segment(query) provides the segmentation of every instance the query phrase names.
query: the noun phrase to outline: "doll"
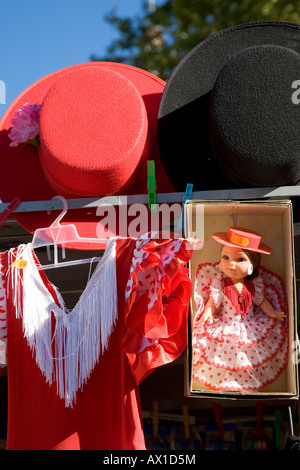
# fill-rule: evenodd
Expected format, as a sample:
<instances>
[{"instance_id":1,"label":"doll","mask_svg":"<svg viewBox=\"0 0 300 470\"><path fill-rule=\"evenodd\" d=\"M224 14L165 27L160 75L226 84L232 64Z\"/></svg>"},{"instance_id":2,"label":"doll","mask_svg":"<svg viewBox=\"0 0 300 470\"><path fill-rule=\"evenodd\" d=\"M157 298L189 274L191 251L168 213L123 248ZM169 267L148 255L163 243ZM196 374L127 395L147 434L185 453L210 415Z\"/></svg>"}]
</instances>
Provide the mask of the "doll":
<instances>
[{"instance_id":1,"label":"doll","mask_svg":"<svg viewBox=\"0 0 300 470\"><path fill-rule=\"evenodd\" d=\"M250 230L232 227L226 232L218 232L212 236L218 243L222 244L220 265L205 263L198 266L195 284L195 295L196 311L193 332L193 378L213 390L243 391L258 390L277 379L287 363L288 346L287 325L287 310L283 285L280 277L260 265L261 254L272 254L271 248L261 242L261 235Z\"/></svg>"}]
</instances>

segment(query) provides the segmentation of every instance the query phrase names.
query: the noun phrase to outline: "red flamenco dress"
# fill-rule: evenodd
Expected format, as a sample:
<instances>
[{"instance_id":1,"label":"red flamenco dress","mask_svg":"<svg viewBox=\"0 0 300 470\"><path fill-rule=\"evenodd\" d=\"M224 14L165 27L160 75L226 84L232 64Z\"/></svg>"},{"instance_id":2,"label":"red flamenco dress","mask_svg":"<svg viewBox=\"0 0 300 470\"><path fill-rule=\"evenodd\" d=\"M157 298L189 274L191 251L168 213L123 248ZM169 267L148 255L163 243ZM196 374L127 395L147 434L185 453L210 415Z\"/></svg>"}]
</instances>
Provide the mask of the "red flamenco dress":
<instances>
[{"instance_id":1,"label":"red flamenco dress","mask_svg":"<svg viewBox=\"0 0 300 470\"><path fill-rule=\"evenodd\" d=\"M8 414L7 449L57 449L66 450L97 449L116 450L145 449L138 384L156 368L177 358L186 348L187 319L192 287L185 265L191 257L193 245L184 239L160 240L156 234L149 233L139 239L117 238L108 241L104 255L95 269L76 305L72 310L68 310L58 289L49 280L30 244L17 247L1 254L0 295L0 364L5 365L3 350L6 346L8 374Z\"/></svg>"},{"instance_id":2,"label":"red flamenco dress","mask_svg":"<svg viewBox=\"0 0 300 470\"><path fill-rule=\"evenodd\" d=\"M193 379L199 381L210 389L218 391L235 391L239 392L260 390L277 379L287 364L288 348L287 324L271 318L264 314L260 306L266 297L277 311L287 311L284 291L281 279L273 273L260 266L258 276L252 280L245 280L242 292L240 294L232 281L219 271L218 265L206 264L199 265L196 276L195 289L196 314L194 319L193 340ZM209 298L213 300L216 310L212 319L200 326L199 321L206 303Z\"/></svg>"}]
</instances>

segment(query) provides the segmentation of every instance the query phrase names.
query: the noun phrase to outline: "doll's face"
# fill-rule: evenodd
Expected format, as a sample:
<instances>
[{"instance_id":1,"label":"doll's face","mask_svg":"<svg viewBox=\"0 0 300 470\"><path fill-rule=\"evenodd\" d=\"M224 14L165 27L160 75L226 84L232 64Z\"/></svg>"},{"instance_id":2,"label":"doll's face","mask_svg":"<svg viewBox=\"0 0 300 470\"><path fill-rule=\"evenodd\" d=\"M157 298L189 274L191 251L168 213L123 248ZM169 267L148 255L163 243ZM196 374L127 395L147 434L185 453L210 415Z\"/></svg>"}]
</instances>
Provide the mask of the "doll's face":
<instances>
[{"instance_id":1,"label":"doll's face","mask_svg":"<svg viewBox=\"0 0 300 470\"><path fill-rule=\"evenodd\" d=\"M244 251L239 248L235 248L224 245L222 249L221 256L221 260L220 265L221 271L234 281L237 282L245 278L249 274L248 270L250 265L252 265L251 261L248 256Z\"/></svg>"}]
</instances>

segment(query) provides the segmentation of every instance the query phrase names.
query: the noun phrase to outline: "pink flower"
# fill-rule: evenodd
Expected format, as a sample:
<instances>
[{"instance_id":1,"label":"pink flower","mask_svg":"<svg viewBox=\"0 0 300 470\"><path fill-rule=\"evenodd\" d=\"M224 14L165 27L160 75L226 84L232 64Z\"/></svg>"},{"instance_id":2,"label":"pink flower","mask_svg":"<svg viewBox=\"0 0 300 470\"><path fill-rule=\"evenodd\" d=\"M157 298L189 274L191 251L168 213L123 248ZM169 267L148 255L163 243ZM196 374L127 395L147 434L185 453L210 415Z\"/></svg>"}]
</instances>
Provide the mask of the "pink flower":
<instances>
[{"instance_id":1,"label":"pink flower","mask_svg":"<svg viewBox=\"0 0 300 470\"><path fill-rule=\"evenodd\" d=\"M13 126L8 136L12 141L9 147L16 147L20 143L31 143L35 145L39 144L38 143L39 125L39 117L41 105L38 103L33 104L25 103L22 107L17 110L13 119L11 119L11 123Z\"/></svg>"}]
</instances>

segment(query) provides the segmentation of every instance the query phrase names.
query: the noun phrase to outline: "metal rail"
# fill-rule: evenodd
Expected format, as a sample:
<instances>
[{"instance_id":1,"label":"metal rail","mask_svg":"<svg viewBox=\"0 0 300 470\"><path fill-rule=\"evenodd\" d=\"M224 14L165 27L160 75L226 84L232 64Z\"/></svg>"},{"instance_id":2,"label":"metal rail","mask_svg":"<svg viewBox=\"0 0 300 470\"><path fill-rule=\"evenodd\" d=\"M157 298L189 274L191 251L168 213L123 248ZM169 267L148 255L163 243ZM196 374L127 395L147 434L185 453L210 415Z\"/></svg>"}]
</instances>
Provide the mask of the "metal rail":
<instances>
[{"instance_id":1,"label":"metal rail","mask_svg":"<svg viewBox=\"0 0 300 470\"><path fill-rule=\"evenodd\" d=\"M194 191L192 194L192 199L197 200L240 200L270 198L287 198L300 196L300 186L285 186L281 187L259 188L233 189L229 189L202 191ZM85 208L90 208L102 206L119 206L135 204L148 204L148 194L141 194L139 195L117 196L93 197L68 199L68 209ZM13 212L17 213L50 210L57 210L61 209L61 201L57 200L42 200L38 201L22 201ZM157 204L168 203L182 203L185 196L185 192L176 192L172 193L157 193L156 198ZM9 203L0 203L0 213L8 207Z\"/></svg>"}]
</instances>

